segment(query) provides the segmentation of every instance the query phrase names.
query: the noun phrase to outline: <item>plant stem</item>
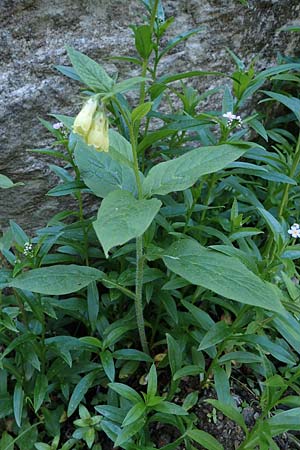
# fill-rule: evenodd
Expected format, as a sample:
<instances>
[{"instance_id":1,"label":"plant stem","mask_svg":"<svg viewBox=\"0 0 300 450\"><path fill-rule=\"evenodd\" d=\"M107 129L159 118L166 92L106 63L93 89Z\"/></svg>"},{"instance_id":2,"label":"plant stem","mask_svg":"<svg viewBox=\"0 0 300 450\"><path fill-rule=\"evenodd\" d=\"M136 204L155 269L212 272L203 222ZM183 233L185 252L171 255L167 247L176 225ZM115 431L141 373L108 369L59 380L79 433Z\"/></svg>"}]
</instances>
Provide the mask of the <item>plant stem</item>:
<instances>
[{"instance_id":1,"label":"plant stem","mask_svg":"<svg viewBox=\"0 0 300 450\"><path fill-rule=\"evenodd\" d=\"M297 141L295 153L293 162L289 175L292 178L294 175L300 161L300 132ZM279 209L279 217L283 217L283 213L287 205L288 201L288 196L290 185L291 184L286 184Z\"/></svg>"},{"instance_id":2,"label":"plant stem","mask_svg":"<svg viewBox=\"0 0 300 450\"><path fill-rule=\"evenodd\" d=\"M81 191L79 189L75 194L78 201L79 213L79 219L81 224L83 235L84 242L85 258L85 264L89 267L88 246L88 236L86 226L84 222L83 200ZM66 147L66 149L69 155L72 167L73 167L75 174L75 179L79 182L81 178L80 172L74 160L73 154L69 147L67 142Z\"/></svg>"},{"instance_id":3,"label":"plant stem","mask_svg":"<svg viewBox=\"0 0 300 450\"><path fill-rule=\"evenodd\" d=\"M214 172L211 176L210 182L209 182L208 186L208 190L206 198L204 202L204 206L208 206L211 194L212 191L217 180L217 176ZM207 209L204 209L201 215L201 221L202 223L205 219L207 211Z\"/></svg>"},{"instance_id":4,"label":"plant stem","mask_svg":"<svg viewBox=\"0 0 300 450\"><path fill-rule=\"evenodd\" d=\"M149 349L146 336L144 319L143 314L143 301L142 297L143 291L143 269L144 265L143 246L143 235L136 238L136 275L135 298L135 308L138 331L142 348L145 353L149 354ZM138 128L136 131L128 118L119 102L115 99L116 102L125 120L129 130L130 140L132 148L133 162L133 166L137 187L139 200L143 199L143 194L142 185L139 172L139 166L137 152L137 140Z\"/></svg>"},{"instance_id":5,"label":"plant stem","mask_svg":"<svg viewBox=\"0 0 300 450\"><path fill-rule=\"evenodd\" d=\"M136 288L135 307L137 323L142 348L145 353L149 354L149 350L145 330L145 325L143 313L143 302L142 298L143 280L143 268L144 264L143 247L143 236L136 237Z\"/></svg>"}]
</instances>

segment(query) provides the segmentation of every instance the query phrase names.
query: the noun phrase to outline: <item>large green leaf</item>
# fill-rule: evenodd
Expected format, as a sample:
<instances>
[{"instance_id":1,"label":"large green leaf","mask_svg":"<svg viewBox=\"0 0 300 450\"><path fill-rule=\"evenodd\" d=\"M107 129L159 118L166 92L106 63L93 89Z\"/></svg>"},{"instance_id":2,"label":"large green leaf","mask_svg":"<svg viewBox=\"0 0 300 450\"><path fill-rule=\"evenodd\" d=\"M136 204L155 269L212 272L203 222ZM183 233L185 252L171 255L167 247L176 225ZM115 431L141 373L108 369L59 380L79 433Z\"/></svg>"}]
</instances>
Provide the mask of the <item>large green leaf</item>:
<instances>
[{"instance_id":1,"label":"large green leaf","mask_svg":"<svg viewBox=\"0 0 300 450\"><path fill-rule=\"evenodd\" d=\"M212 173L222 169L227 165L238 158L250 148L246 145L235 145L225 144L223 145L197 148L173 160L160 163L152 168L143 183L143 188L145 195L149 196L157 194L164 195L174 191L180 191L188 188L194 184L202 175Z\"/></svg>"},{"instance_id":2,"label":"large green leaf","mask_svg":"<svg viewBox=\"0 0 300 450\"><path fill-rule=\"evenodd\" d=\"M122 160L123 164L127 160L130 165L129 158L129 151L128 144L124 145L124 154L121 153L122 144L117 144L115 135L113 138L113 153L97 152L94 147L87 145L78 137L75 149L75 161L80 170L81 176L85 183L93 192L96 195L103 198L111 192L118 189L132 192L135 195L137 191L134 170L122 164L117 160Z\"/></svg>"},{"instance_id":3,"label":"large green leaf","mask_svg":"<svg viewBox=\"0 0 300 450\"><path fill-rule=\"evenodd\" d=\"M46 295L63 295L78 291L91 283L102 278L103 274L100 270L89 267L76 265L70 264L72 265L58 265L35 269L23 273L10 281L8 286Z\"/></svg>"},{"instance_id":4,"label":"large green leaf","mask_svg":"<svg viewBox=\"0 0 300 450\"><path fill-rule=\"evenodd\" d=\"M76 72L79 76L82 81L91 88L98 91L98 90L106 92L110 90L113 85L113 81L111 77L107 74L103 67L93 60L87 56L76 50L68 46L68 54L72 64Z\"/></svg>"},{"instance_id":5,"label":"large green leaf","mask_svg":"<svg viewBox=\"0 0 300 450\"><path fill-rule=\"evenodd\" d=\"M264 308L273 311L284 313L285 311L279 300L280 296L280 291L273 286L265 282L253 273L236 258L219 253L203 247L196 241L189 239L184 239L173 244L167 249L163 259L169 269L195 285L202 286L222 296L239 302Z\"/></svg>"},{"instance_id":6,"label":"large green leaf","mask_svg":"<svg viewBox=\"0 0 300 450\"><path fill-rule=\"evenodd\" d=\"M160 201L156 199L144 200L136 200L130 192L118 190L110 193L102 202L99 210L97 219L93 224L98 238L107 257L108 251L114 246L123 244L143 234L149 226L159 210L161 205Z\"/></svg>"}]
</instances>

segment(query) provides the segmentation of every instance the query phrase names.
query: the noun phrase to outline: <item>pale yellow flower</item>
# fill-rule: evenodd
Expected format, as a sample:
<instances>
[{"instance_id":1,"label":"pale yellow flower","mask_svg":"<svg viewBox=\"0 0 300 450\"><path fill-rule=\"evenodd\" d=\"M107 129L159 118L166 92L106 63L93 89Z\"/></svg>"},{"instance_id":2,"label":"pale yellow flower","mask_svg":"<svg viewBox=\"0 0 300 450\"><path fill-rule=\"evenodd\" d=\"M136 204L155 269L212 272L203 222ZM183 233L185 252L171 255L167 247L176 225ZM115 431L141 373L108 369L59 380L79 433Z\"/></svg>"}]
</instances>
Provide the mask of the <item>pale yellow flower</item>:
<instances>
[{"instance_id":1,"label":"pale yellow flower","mask_svg":"<svg viewBox=\"0 0 300 450\"><path fill-rule=\"evenodd\" d=\"M89 132L87 136L87 145L93 145L96 149L98 151L108 152L109 148L108 125L108 119L103 111L98 111L94 116Z\"/></svg>"},{"instance_id":2,"label":"pale yellow flower","mask_svg":"<svg viewBox=\"0 0 300 450\"><path fill-rule=\"evenodd\" d=\"M84 105L78 115L76 116L73 127L73 131L78 134L86 138L87 135L91 127L93 118L97 108L98 103L98 99L94 96L89 99Z\"/></svg>"}]
</instances>

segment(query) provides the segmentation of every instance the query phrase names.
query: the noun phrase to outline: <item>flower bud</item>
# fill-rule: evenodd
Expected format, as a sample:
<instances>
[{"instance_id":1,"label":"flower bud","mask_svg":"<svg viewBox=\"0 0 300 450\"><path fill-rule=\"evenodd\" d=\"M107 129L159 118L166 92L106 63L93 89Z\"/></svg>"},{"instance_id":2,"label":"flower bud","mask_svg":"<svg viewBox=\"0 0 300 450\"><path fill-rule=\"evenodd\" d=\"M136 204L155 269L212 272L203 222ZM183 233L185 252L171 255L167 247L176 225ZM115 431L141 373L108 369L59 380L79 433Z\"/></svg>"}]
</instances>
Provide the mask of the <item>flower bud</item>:
<instances>
[{"instance_id":1,"label":"flower bud","mask_svg":"<svg viewBox=\"0 0 300 450\"><path fill-rule=\"evenodd\" d=\"M84 105L78 115L76 116L73 127L73 131L78 134L86 138L87 135L91 127L92 121L97 108L98 101L97 97L94 96L89 99Z\"/></svg>"},{"instance_id":2,"label":"flower bud","mask_svg":"<svg viewBox=\"0 0 300 450\"><path fill-rule=\"evenodd\" d=\"M108 152L109 148L108 124L108 119L103 111L98 111L94 116L89 132L87 136L87 144L95 147L97 151L101 151Z\"/></svg>"}]
</instances>

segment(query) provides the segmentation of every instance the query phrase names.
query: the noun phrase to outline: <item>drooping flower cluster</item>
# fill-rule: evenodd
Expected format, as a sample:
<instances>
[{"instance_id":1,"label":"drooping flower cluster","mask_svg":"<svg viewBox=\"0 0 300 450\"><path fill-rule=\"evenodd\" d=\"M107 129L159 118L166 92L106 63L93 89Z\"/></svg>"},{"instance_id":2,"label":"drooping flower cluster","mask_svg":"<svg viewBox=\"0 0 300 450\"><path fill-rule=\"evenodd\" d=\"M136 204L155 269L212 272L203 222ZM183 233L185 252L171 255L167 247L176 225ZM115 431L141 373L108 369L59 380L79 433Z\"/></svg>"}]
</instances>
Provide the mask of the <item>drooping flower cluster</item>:
<instances>
[{"instance_id":1,"label":"drooping flower cluster","mask_svg":"<svg viewBox=\"0 0 300 450\"><path fill-rule=\"evenodd\" d=\"M109 148L108 123L108 120L103 110L98 109L98 100L97 96L93 96L86 102L81 110L75 119L73 127L73 131L78 134L82 136L87 144L95 147L97 151L101 151L108 152Z\"/></svg>"},{"instance_id":2,"label":"drooping flower cluster","mask_svg":"<svg viewBox=\"0 0 300 450\"><path fill-rule=\"evenodd\" d=\"M300 238L300 227L298 223L294 223L288 231L289 234L294 238Z\"/></svg>"},{"instance_id":3,"label":"drooping flower cluster","mask_svg":"<svg viewBox=\"0 0 300 450\"><path fill-rule=\"evenodd\" d=\"M24 256L27 256L32 257L33 255L33 247L31 243L30 242L26 242L24 245L23 252Z\"/></svg>"},{"instance_id":4,"label":"drooping flower cluster","mask_svg":"<svg viewBox=\"0 0 300 450\"><path fill-rule=\"evenodd\" d=\"M232 112L228 112L223 114L223 117L227 119L227 126L230 127L233 125L237 126L239 128L241 127L243 123L241 117L241 116L233 114Z\"/></svg>"}]
</instances>

